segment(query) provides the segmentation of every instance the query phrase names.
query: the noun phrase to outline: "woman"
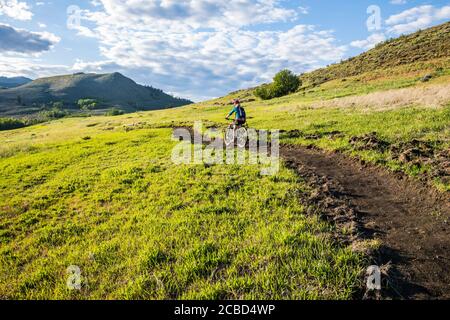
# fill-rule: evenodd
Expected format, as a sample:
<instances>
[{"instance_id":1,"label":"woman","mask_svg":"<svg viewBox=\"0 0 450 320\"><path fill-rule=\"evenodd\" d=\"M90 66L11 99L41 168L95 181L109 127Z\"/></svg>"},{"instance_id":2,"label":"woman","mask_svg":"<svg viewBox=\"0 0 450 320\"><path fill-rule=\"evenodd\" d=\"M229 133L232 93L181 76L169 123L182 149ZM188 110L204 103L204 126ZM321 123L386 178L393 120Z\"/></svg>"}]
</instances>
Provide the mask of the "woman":
<instances>
[{"instance_id":1,"label":"woman","mask_svg":"<svg viewBox=\"0 0 450 320\"><path fill-rule=\"evenodd\" d=\"M245 110L240 104L240 103L239 99L234 99L232 102L234 106L234 107L231 112L230 112L226 118L228 120L233 114L237 114L236 115L234 123L239 126L241 126L245 124L246 122L246 114Z\"/></svg>"}]
</instances>

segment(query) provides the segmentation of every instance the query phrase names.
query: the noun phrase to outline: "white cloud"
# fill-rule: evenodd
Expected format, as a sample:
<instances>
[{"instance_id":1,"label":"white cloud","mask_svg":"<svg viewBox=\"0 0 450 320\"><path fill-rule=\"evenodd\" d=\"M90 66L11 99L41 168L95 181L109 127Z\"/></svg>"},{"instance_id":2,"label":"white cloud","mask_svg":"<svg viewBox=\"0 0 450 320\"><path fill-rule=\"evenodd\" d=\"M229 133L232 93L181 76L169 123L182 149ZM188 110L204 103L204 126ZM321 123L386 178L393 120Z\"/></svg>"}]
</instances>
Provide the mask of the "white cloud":
<instances>
[{"instance_id":1,"label":"white cloud","mask_svg":"<svg viewBox=\"0 0 450 320\"><path fill-rule=\"evenodd\" d=\"M98 36L94 31L87 27L82 25L72 25L70 29L75 30L77 31L77 35L86 37L91 38L97 38Z\"/></svg>"},{"instance_id":2,"label":"white cloud","mask_svg":"<svg viewBox=\"0 0 450 320\"><path fill-rule=\"evenodd\" d=\"M213 0L135 0L131 1L115 0L101 0L107 16L111 19L116 20L118 24L127 23L146 23L154 26L163 24L163 27L173 23L186 26L193 28L219 28L242 27L242 26L291 20L297 17L297 11L281 7L278 0L231 0L218 2Z\"/></svg>"},{"instance_id":3,"label":"white cloud","mask_svg":"<svg viewBox=\"0 0 450 320\"><path fill-rule=\"evenodd\" d=\"M388 28L388 32L396 35L412 33L420 29L426 28L430 26L434 23L443 20L450 19L450 6L445 6L441 8L437 8L431 5L422 5L424 6L415 7L404 11L398 14L390 16L386 21L386 23L389 27Z\"/></svg>"},{"instance_id":4,"label":"white cloud","mask_svg":"<svg viewBox=\"0 0 450 320\"><path fill-rule=\"evenodd\" d=\"M407 3L407 0L391 0L390 3L396 5L402 5Z\"/></svg>"},{"instance_id":5,"label":"white cloud","mask_svg":"<svg viewBox=\"0 0 450 320\"><path fill-rule=\"evenodd\" d=\"M5 15L11 18L18 20L31 20L33 14L30 10L30 9L29 5L25 2L14 0L0 0L0 16Z\"/></svg>"},{"instance_id":6,"label":"white cloud","mask_svg":"<svg viewBox=\"0 0 450 320\"><path fill-rule=\"evenodd\" d=\"M305 15L309 13L309 8L307 7L299 6L298 9L301 14L305 14Z\"/></svg>"},{"instance_id":7,"label":"white cloud","mask_svg":"<svg viewBox=\"0 0 450 320\"><path fill-rule=\"evenodd\" d=\"M60 41L60 38L49 32L32 32L22 29L17 29L8 25L0 24L0 52L14 52L24 54L38 54L51 49L54 45Z\"/></svg>"},{"instance_id":8,"label":"white cloud","mask_svg":"<svg viewBox=\"0 0 450 320\"><path fill-rule=\"evenodd\" d=\"M103 0L97 12L83 12L83 20L95 25L91 29L92 34L98 38L103 61L77 61L73 68L78 71L84 70L97 72L120 71L142 83L147 83L188 98L198 99L222 95L239 87L244 88L270 80L276 72L283 68L289 68L299 73L339 60L344 56L345 48L336 44L335 37L331 31L319 30L312 26L298 24L287 31L253 31L251 25L257 25L259 30L264 30L267 24L298 19L299 14L307 13L303 7L294 10L281 7L279 1L271 0L234 0L219 2L211 0L183 1L166 0L162 1L149 1L137 0L125 2L118 0Z\"/></svg>"},{"instance_id":9,"label":"white cloud","mask_svg":"<svg viewBox=\"0 0 450 320\"><path fill-rule=\"evenodd\" d=\"M56 74L65 74L70 72L69 67L62 65L51 65L43 63L43 61L37 58L29 57L19 57L16 55L13 56L5 53L0 53L0 75L9 77L16 76L24 76L29 77L34 79L39 77L52 76ZM11 68L12 65L15 68Z\"/></svg>"},{"instance_id":10,"label":"white cloud","mask_svg":"<svg viewBox=\"0 0 450 320\"><path fill-rule=\"evenodd\" d=\"M367 50L371 49L377 45L377 44L382 42L386 40L386 36L382 33L377 33L370 35L367 39L363 40L360 40L351 42L351 46Z\"/></svg>"}]
</instances>

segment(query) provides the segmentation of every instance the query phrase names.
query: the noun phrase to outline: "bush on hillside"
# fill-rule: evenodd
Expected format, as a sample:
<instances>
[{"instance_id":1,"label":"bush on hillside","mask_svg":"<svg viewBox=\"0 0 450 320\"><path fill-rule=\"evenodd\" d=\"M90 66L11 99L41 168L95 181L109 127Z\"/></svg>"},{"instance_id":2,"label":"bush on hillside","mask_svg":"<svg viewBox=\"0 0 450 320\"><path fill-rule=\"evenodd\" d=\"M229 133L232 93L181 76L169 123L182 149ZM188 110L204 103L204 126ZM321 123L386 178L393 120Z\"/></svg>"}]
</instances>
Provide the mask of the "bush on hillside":
<instances>
[{"instance_id":1,"label":"bush on hillside","mask_svg":"<svg viewBox=\"0 0 450 320\"><path fill-rule=\"evenodd\" d=\"M112 108L106 112L105 115L108 116L115 116L122 115L125 113L121 110L116 108Z\"/></svg>"},{"instance_id":2,"label":"bush on hillside","mask_svg":"<svg viewBox=\"0 0 450 320\"><path fill-rule=\"evenodd\" d=\"M52 105L52 109L63 110L64 108L64 103L60 101L58 102L54 102L50 105Z\"/></svg>"},{"instance_id":3,"label":"bush on hillside","mask_svg":"<svg viewBox=\"0 0 450 320\"><path fill-rule=\"evenodd\" d=\"M254 94L258 97L264 100L268 100L274 97L275 96L273 92L272 93L273 86L270 84L264 84L259 87L255 89Z\"/></svg>"},{"instance_id":4,"label":"bush on hillside","mask_svg":"<svg viewBox=\"0 0 450 320\"><path fill-rule=\"evenodd\" d=\"M0 118L0 131L16 129L24 127L27 125L24 121L18 119L8 118Z\"/></svg>"},{"instance_id":5,"label":"bush on hillside","mask_svg":"<svg viewBox=\"0 0 450 320\"><path fill-rule=\"evenodd\" d=\"M287 95L296 92L301 85L301 82L298 76L297 76L289 70L283 70L278 73L275 76L272 83L263 85L257 88L254 93L256 96L264 100L267 100Z\"/></svg>"},{"instance_id":6,"label":"bush on hillside","mask_svg":"<svg viewBox=\"0 0 450 320\"><path fill-rule=\"evenodd\" d=\"M98 102L94 99L81 99L79 100L78 101L78 105L81 110L86 110L86 111L90 110L94 110L98 105Z\"/></svg>"},{"instance_id":7,"label":"bush on hillside","mask_svg":"<svg viewBox=\"0 0 450 320\"><path fill-rule=\"evenodd\" d=\"M68 111L59 109L58 107L54 107L49 110L44 110L39 112L37 116L37 118L41 120L41 121L45 121L55 119L59 119L67 116L71 114Z\"/></svg>"}]
</instances>

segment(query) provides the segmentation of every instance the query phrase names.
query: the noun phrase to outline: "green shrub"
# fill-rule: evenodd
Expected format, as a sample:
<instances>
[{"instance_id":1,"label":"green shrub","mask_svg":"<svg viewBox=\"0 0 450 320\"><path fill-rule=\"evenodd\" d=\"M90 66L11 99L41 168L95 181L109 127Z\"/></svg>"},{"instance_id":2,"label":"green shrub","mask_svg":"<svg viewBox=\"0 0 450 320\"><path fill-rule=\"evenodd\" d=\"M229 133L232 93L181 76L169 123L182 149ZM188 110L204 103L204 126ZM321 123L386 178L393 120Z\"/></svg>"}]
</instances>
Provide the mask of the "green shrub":
<instances>
[{"instance_id":1,"label":"green shrub","mask_svg":"<svg viewBox=\"0 0 450 320\"><path fill-rule=\"evenodd\" d=\"M8 118L0 118L0 131L6 130L10 130L25 127L27 124L23 121L18 119Z\"/></svg>"},{"instance_id":2,"label":"green shrub","mask_svg":"<svg viewBox=\"0 0 450 320\"><path fill-rule=\"evenodd\" d=\"M279 72L279 73L275 75L273 84L274 86L274 92L277 94L281 95L285 95L296 92L297 90L301 84L299 77L297 76L289 70L283 70Z\"/></svg>"},{"instance_id":3,"label":"green shrub","mask_svg":"<svg viewBox=\"0 0 450 320\"><path fill-rule=\"evenodd\" d=\"M52 109L39 112L38 117L39 118L43 121L54 119L59 119L68 116L70 113L68 111L59 109L58 107L53 107Z\"/></svg>"},{"instance_id":4,"label":"green shrub","mask_svg":"<svg viewBox=\"0 0 450 320\"><path fill-rule=\"evenodd\" d=\"M115 116L122 115L125 113L121 110L116 108L111 108L111 109L107 111L105 115L108 116Z\"/></svg>"},{"instance_id":5,"label":"green shrub","mask_svg":"<svg viewBox=\"0 0 450 320\"><path fill-rule=\"evenodd\" d=\"M85 110L93 110L98 106L98 102L94 99L81 99L79 100L78 101L78 105L80 109Z\"/></svg>"},{"instance_id":6,"label":"green shrub","mask_svg":"<svg viewBox=\"0 0 450 320\"><path fill-rule=\"evenodd\" d=\"M301 82L298 76L297 76L289 70L283 70L278 73L275 76L272 83L263 85L257 88L254 93L256 96L264 100L267 100L287 95L296 92L301 85Z\"/></svg>"},{"instance_id":7,"label":"green shrub","mask_svg":"<svg viewBox=\"0 0 450 320\"><path fill-rule=\"evenodd\" d=\"M52 109L63 110L64 108L64 103L62 102L53 102L52 105Z\"/></svg>"},{"instance_id":8,"label":"green shrub","mask_svg":"<svg viewBox=\"0 0 450 320\"><path fill-rule=\"evenodd\" d=\"M256 87L254 94L258 97L264 100L267 100L272 98L272 94L271 89L272 91L272 85L266 84L264 84L257 88Z\"/></svg>"}]
</instances>

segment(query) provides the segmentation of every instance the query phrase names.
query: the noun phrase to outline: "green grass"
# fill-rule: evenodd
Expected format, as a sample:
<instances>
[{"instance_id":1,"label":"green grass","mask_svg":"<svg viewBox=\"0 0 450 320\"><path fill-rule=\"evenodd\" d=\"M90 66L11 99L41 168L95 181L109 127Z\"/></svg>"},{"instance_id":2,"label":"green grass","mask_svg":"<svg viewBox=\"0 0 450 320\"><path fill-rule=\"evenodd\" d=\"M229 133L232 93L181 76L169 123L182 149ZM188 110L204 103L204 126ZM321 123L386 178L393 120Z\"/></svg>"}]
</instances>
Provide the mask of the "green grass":
<instances>
[{"instance_id":1,"label":"green grass","mask_svg":"<svg viewBox=\"0 0 450 320\"><path fill-rule=\"evenodd\" d=\"M347 299L358 288L362 257L333 242L329 235L333 228L314 217L305 216L296 194L302 185L293 173L284 168L276 177L261 176L258 167L250 166L239 169L233 166L174 166L169 157L173 146L168 129L143 129L128 132L122 131L92 134L90 139L75 138L31 152L19 152L1 160L0 200L1 206L0 297L27 299L173 299L183 298L204 299L230 298L269 299ZM66 288L67 268L71 264L81 268L83 282L82 291L72 291Z\"/></svg>"}]
</instances>

